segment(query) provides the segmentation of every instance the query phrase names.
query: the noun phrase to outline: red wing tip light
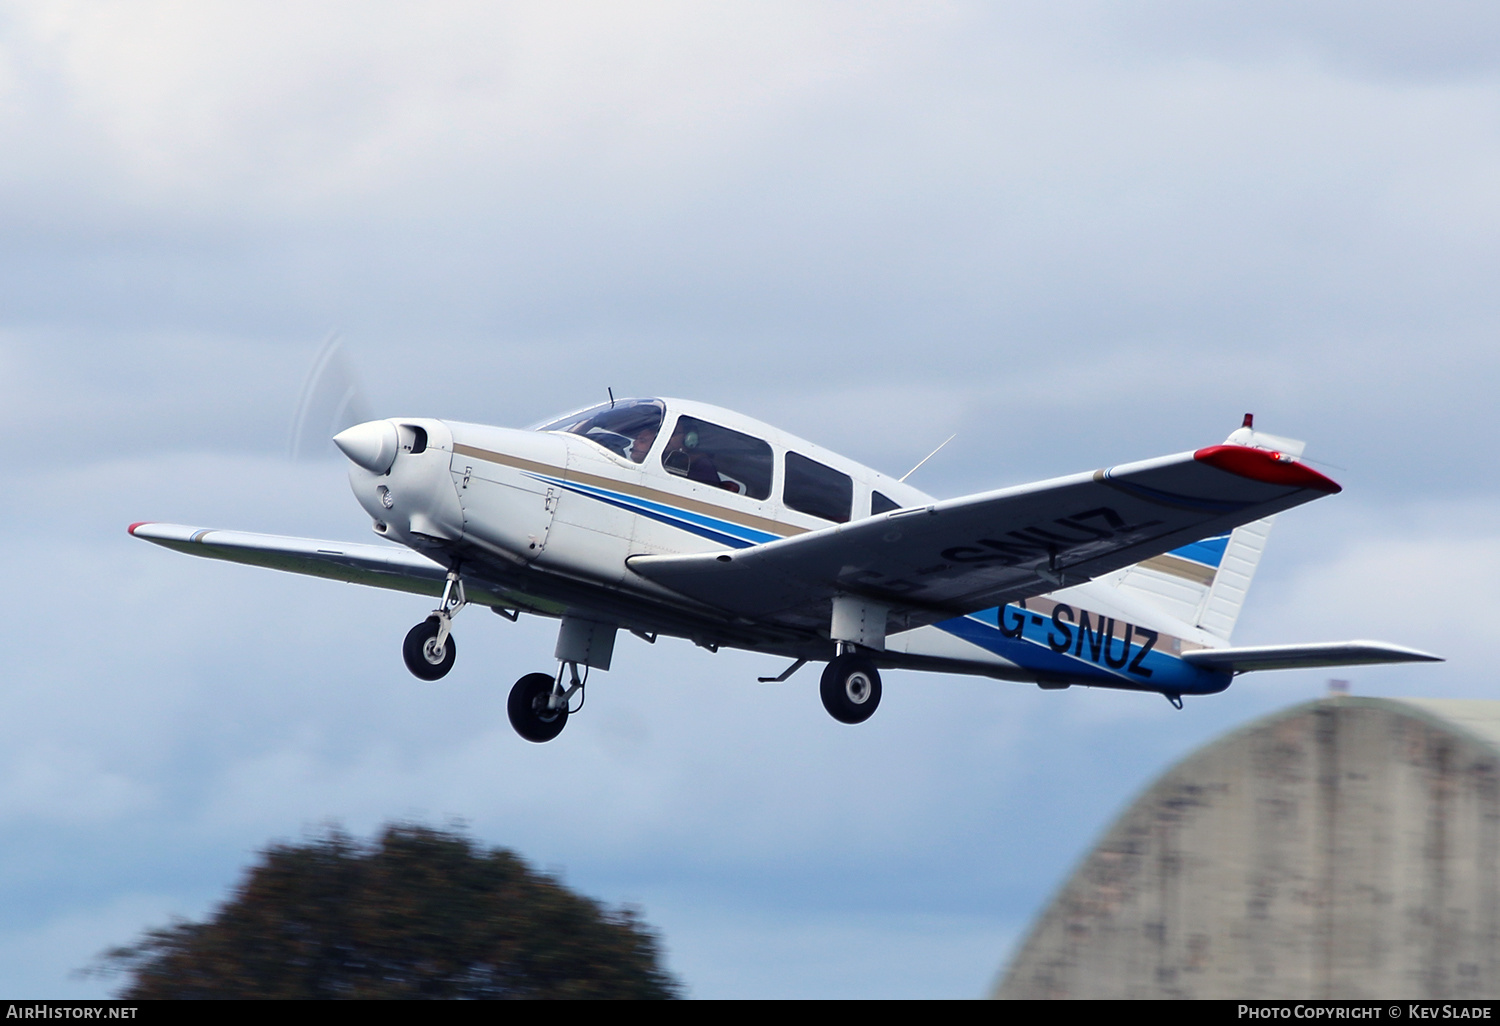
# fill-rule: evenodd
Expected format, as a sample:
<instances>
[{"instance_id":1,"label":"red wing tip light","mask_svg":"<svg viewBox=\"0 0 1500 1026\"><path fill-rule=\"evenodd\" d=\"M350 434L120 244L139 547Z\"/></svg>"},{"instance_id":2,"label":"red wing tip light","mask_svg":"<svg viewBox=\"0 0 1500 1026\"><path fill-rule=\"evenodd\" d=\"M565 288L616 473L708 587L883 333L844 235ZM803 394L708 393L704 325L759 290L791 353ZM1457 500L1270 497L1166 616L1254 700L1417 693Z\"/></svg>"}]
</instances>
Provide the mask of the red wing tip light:
<instances>
[{"instance_id":1,"label":"red wing tip light","mask_svg":"<svg viewBox=\"0 0 1500 1026\"><path fill-rule=\"evenodd\" d=\"M127 530L133 537L135 534L137 529L144 526L147 526L154 522L143 521L141 522L137 522L130 524Z\"/></svg>"},{"instance_id":2,"label":"red wing tip light","mask_svg":"<svg viewBox=\"0 0 1500 1026\"><path fill-rule=\"evenodd\" d=\"M1270 484L1312 489L1334 494L1342 490L1340 485L1287 454L1239 445L1217 445L1198 450L1193 454L1196 460L1235 475Z\"/></svg>"}]
</instances>

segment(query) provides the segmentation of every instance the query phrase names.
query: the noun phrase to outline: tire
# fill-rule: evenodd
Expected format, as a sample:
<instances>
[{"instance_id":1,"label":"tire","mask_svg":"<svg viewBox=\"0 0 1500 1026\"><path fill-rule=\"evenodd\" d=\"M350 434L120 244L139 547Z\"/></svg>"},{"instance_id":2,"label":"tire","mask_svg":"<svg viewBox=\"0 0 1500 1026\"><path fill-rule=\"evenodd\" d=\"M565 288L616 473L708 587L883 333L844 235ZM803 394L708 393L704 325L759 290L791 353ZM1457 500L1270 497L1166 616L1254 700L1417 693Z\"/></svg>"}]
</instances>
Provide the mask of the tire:
<instances>
[{"instance_id":1,"label":"tire","mask_svg":"<svg viewBox=\"0 0 1500 1026\"><path fill-rule=\"evenodd\" d=\"M873 663L862 656L852 653L837 657L828 664L822 676L820 692L824 707L834 719L847 724L861 723L873 715L881 700L882 687L879 673Z\"/></svg>"},{"instance_id":2,"label":"tire","mask_svg":"<svg viewBox=\"0 0 1500 1026\"><path fill-rule=\"evenodd\" d=\"M450 633L440 655L433 652L433 645L439 633L439 622L435 616L411 628L403 644L403 657L407 667L414 676L426 681L435 681L446 675L453 667L456 657L456 645Z\"/></svg>"},{"instance_id":3,"label":"tire","mask_svg":"<svg viewBox=\"0 0 1500 1026\"><path fill-rule=\"evenodd\" d=\"M546 710L545 702L553 687L554 677L545 673L534 673L521 677L510 690L507 706L508 716L513 727L523 739L536 743L544 743L556 737L567 723L568 709Z\"/></svg>"}]
</instances>

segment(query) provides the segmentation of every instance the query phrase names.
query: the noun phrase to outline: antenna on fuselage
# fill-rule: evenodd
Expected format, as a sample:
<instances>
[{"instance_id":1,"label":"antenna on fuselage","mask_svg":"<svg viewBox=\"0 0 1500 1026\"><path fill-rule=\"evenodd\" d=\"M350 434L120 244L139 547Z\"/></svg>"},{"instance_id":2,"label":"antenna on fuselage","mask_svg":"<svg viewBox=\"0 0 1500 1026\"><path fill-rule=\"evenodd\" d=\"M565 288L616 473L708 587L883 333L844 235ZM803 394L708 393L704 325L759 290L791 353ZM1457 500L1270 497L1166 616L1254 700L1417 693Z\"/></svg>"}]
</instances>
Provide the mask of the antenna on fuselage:
<instances>
[{"instance_id":1,"label":"antenna on fuselage","mask_svg":"<svg viewBox=\"0 0 1500 1026\"><path fill-rule=\"evenodd\" d=\"M610 406L612 410L615 404L615 398L613 397L612 388L607 386L607 391L609 398Z\"/></svg>"},{"instance_id":2,"label":"antenna on fuselage","mask_svg":"<svg viewBox=\"0 0 1500 1026\"><path fill-rule=\"evenodd\" d=\"M934 456L944 447L956 437L956 433L954 433L914 466L904 475L898 480L903 482L924 464Z\"/></svg>"}]
</instances>

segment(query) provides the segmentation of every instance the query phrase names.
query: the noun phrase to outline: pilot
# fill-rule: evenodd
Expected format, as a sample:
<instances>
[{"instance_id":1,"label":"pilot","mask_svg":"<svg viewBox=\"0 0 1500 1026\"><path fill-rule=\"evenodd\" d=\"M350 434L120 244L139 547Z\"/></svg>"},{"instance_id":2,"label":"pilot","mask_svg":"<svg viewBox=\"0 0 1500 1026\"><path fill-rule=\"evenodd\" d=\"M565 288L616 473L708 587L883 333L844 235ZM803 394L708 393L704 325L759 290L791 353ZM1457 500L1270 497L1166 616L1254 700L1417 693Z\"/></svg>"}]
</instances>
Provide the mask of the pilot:
<instances>
[{"instance_id":1,"label":"pilot","mask_svg":"<svg viewBox=\"0 0 1500 1026\"><path fill-rule=\"evenodd\" d=\"M644 461L659 432L659 419L647 424L638 431L633 440L629 453L629 457L633 462L640 463Z\"/></svg>"}]
</instances>

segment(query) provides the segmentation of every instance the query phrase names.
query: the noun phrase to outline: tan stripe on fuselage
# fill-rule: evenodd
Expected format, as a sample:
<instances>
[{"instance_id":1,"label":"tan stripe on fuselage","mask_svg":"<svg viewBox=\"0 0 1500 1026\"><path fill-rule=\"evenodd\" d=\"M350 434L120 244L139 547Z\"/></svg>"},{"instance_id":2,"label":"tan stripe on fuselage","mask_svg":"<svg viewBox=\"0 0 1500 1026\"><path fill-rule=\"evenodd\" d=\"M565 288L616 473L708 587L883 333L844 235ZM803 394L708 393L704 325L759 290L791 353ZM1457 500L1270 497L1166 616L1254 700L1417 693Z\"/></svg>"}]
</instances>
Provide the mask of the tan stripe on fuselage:
<instances>
[{"instance_id":1,"label":"tan stripe on fuselage","mask_svg":"<svg viewBox=\"0 0 1500 1026\"><path fill-rule=\"evenodd\" d=\"M1195 582L1202 585L1211 585L1216 575L1216 568L1210 567L1166 553L1156 556L1136 564L1140 568L1149 569Z\"/></svg>"},{"instance_id":2,"label":"tan stripe on fuselage","mask_svg":"<svg viewBox=\"0 0 1500 1026\"><path fill-rule=\"evenodd\" d=\"M454 443L454 453L468 456L530 472L560 477L564 480L613 490L640 498L675 506L781 536L789 536L808 532L806 528L781 522L665 491L598 475L583 473L467 445Z\"/></svg>"}]
</instances>

